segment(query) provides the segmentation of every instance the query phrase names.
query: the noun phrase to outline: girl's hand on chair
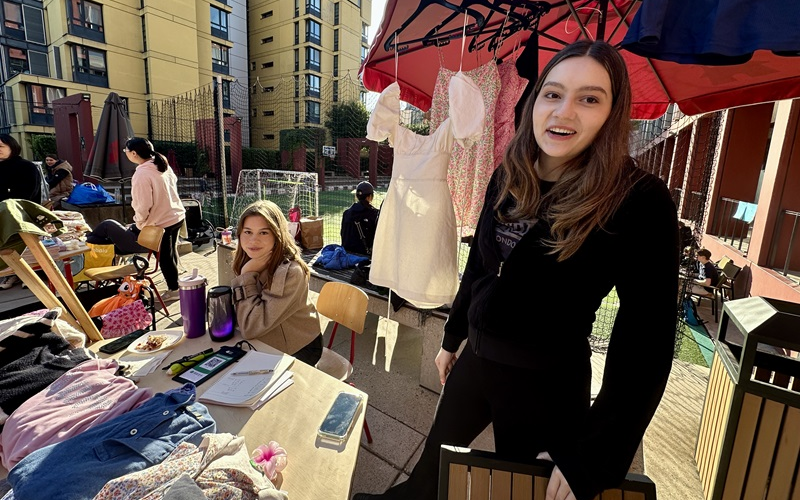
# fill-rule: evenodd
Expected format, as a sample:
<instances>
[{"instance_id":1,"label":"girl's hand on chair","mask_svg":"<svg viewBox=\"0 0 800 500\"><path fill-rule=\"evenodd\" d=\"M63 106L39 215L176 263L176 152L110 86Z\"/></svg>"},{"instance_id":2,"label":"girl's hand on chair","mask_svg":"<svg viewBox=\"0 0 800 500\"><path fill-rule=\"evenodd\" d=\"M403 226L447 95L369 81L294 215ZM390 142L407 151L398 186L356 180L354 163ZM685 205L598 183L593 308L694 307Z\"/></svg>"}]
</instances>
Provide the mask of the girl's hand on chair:
<instances>
[{"instance_id":1,"label":"girl's hand on chair","mask_svg":"<svg viewBox=\"0 0 800 500\"><path fill-rule=\"evenodd\" d=\"M440 349L435 359L435 364L439 372L441 385L444 385L447 377L452 369L457 359L457 355L441 348Z\"/></svg>"},{"instance_id":2,"label":"girl's hand on chair","mask_svg":"<svg viewBox=\"0 0 800 500\"><path fill-rule=\"evenodd\" d=\"M574 495L568 483L558 467L559 466L554 466L546 492L545 500L576 500ZM553 461L548 452L542 452L537 455L536 459L546 460L551 462Z\"/></svg>"}]
</instances>

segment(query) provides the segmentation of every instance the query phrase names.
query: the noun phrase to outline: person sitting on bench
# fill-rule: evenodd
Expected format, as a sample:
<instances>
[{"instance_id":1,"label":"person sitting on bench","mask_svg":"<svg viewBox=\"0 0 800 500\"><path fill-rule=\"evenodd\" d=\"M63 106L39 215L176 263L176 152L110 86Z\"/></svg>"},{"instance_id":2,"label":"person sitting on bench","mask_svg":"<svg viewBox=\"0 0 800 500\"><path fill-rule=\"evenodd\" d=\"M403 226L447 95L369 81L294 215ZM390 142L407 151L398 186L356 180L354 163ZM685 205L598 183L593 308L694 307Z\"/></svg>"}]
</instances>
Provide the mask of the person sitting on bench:
<instances>
[{"instance_id":1,"label":"person sitting on bench","mask_svg":"<svg viewBox=\"0 0 800 500\"><path fill-rule=\"evenodd\" d=\"M358 184L355 192L356 202L342 214L341 234L342 246L349 253L365 255L371 255L372 247L374 240L377 221L380 211L371 204L374 197L374 187L368 182L364 181Z\"/></svg>"}]
</instances>

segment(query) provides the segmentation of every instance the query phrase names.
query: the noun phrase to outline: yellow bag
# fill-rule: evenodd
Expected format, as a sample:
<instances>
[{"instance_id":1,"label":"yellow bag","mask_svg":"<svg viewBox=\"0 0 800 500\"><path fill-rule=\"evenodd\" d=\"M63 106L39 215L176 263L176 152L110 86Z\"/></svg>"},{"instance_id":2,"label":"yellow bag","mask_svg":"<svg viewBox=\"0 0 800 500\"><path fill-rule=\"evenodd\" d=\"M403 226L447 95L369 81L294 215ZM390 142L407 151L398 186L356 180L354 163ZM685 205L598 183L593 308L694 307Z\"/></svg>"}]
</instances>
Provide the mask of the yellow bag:
<instances>
[{"instance_id":1,"label":"yellow bag","mask_svg":"<svg viewBox=\"0 0 800 500\"><path fill-rule=\"evenodd\" d=\"M81 281L92 281L84 274L85 270L102 267L112 266L115 255L114 244L97 244L85 243L91 249L84 254L84 268L72 278L76 288Z\"/></svg>"}]
</instances>

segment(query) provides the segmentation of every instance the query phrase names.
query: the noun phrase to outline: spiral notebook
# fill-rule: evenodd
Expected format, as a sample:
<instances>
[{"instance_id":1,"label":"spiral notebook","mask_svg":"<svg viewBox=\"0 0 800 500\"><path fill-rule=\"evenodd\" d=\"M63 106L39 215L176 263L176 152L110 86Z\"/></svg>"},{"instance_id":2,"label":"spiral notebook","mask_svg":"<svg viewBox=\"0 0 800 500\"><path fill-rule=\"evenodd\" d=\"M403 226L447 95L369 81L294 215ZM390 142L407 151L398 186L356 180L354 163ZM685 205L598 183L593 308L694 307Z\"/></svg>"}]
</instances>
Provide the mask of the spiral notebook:
<instances>
[{"instance_id":1,"label":"spiral notebook","mask_svg":"<svg viewBox=\"0 0 800 500\"><path fill-rule=\"evenodd\" d=\"M199 397L198 401L228 406L246 407L256 410L273 397L293 384L292 373L288 370L295 358L285 354L280 355L264 353L256 351L249 351L238 362L234 363L228 371ZM265 370L273 370L268 373L252 373ZM234 375L240 372L244 375Z\"/></svg>"}]
</instances>

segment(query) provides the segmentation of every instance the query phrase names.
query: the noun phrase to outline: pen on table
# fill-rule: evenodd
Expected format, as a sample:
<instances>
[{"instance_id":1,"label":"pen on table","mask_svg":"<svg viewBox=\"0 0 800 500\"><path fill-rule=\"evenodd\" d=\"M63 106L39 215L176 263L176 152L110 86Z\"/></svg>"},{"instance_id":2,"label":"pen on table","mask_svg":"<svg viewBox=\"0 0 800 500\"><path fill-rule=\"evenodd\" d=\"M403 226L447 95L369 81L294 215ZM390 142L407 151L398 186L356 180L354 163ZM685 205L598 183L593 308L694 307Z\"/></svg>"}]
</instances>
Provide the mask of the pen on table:
<instances>
[{"instance_id":1,"label":"pen on table","mask_svg":"<svg viewBox=\"0 0 800 500\"><path fill-rule=\"evenodd\" d=\"M273 373L274 369L264 369L260 370L254 370L239 372L235 372L231 375L238 376L257 375Z\"/></svg>"},{"instance_id":2,"label":"pen on table","mask_svg":"<svg viewBox=\"0 0 800 500\"><path fill-rule=\"evenodd\" d=\"M162 370L168 370L169 375L177 375L190 368L206 358L214 354L214 348L209 348L201 352L191 356L185 357L173 362ZM192 363L188 366L183 363Z\"/></svg>"}]
</instances>

